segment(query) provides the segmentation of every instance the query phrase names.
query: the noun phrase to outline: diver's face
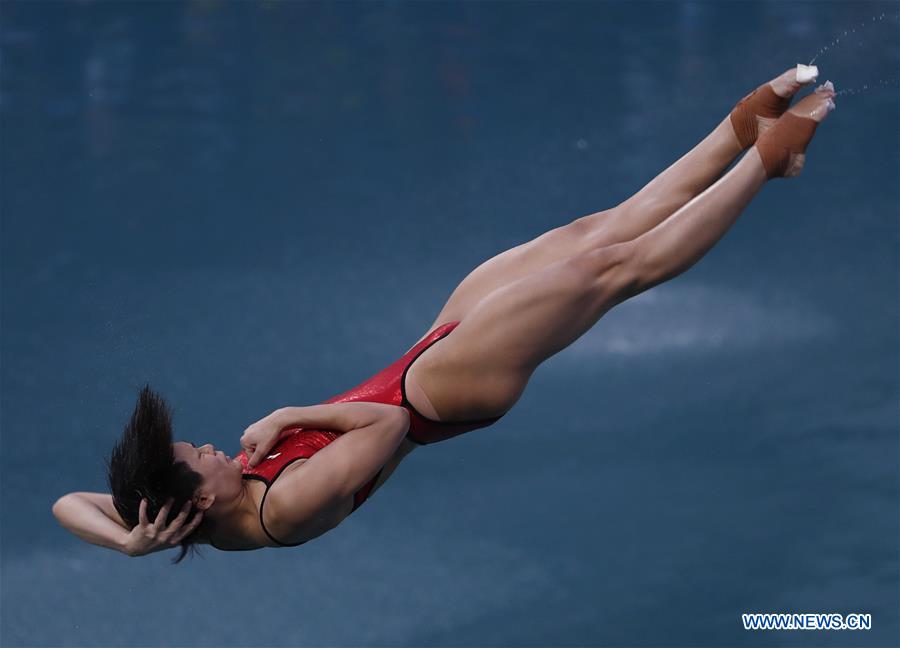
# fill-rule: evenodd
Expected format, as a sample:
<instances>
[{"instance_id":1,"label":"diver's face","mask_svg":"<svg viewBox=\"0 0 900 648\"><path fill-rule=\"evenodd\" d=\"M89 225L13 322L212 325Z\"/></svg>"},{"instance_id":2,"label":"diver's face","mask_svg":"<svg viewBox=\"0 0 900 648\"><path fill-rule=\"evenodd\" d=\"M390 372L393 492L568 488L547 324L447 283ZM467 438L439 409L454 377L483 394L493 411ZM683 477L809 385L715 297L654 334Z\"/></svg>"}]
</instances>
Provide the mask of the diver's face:
<instances>
[{"instance_id":1,"label":"diver's face","mask_svg":"<svg viewBox=\"0 0 900 648\"><path fill-rule=\"evenodd\" d=\"M217 450L210 444L197 447L188 442L177 442L172 445L176 460L186 462L192 470L200 474L203 478L203 482L198 491L201 500L197 504L203 511L211 506L218 500L220 504L229 502L241 493L242 485L242 464L237 460L230 459L221 451Z\"/></svg>"}]
</instances>

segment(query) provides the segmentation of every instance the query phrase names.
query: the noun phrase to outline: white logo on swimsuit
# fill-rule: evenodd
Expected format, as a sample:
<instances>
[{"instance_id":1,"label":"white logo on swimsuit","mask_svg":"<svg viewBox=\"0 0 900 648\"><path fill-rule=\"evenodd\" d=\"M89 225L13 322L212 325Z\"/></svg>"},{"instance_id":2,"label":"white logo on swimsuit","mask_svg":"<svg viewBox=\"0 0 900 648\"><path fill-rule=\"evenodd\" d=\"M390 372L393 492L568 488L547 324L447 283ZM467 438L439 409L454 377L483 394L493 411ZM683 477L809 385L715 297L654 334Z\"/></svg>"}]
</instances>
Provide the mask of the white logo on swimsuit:
<instances>
[{"instance_id":1,"label":"white logo on swimsuit","mask_svg":"<svg viewBox=\"0 0 900 648\"><path fill-rule=\"evenodd\" d=\"M280 452L273 455L270 455L266 458L269 459L273 459L278 457L281 453Z\"/></svg>"}]
</instances>

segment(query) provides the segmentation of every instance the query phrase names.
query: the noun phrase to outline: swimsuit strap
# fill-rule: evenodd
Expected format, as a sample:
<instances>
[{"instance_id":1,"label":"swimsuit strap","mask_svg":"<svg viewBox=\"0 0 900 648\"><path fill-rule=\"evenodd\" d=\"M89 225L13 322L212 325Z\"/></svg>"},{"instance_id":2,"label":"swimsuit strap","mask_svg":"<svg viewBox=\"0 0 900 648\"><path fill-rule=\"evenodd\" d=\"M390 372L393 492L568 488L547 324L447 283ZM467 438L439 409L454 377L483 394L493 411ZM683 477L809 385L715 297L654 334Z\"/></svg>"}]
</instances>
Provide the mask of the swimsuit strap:
<instances>
[{"instance_id":1,"label":"swimsuit strap","mask_svg":"<svg viewBox=\"0 0 900 648\"><path fill-rule=\"evenodd\" d=\"M282 542L273 536L266 528L263 517L264 507L265 501L269 491L275 480L273 478L272 482L267 483L266 489L260 503L259 516L260 525L265 534L274 542L280 546L293 547L303 544L308 541L303 541L292 544ZM279 474L290 464L286 464L279 473Z\"/></svg>"}]
</instances>

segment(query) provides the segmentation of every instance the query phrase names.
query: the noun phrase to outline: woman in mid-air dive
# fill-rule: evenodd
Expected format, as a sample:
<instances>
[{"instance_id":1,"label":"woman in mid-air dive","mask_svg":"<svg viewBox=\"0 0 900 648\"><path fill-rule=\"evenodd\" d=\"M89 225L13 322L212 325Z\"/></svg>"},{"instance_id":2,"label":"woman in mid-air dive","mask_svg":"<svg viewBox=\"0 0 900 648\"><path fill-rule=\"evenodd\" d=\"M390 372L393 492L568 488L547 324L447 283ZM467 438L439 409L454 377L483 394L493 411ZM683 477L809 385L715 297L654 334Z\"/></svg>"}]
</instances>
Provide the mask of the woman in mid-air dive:
<instances>
[{"instance_id":1,"label":"woman in mid-air dive","mask_svg":"<svg viewBox=\"0 0 900 648\"><path fill-rule=\"evenodd\" d=\"M517 402L537 366L578 339L614 306L689 269L721 238L769 178L797 176L804 162L804 154L817 126L834 107L834 87L828 82L790 107L791 100L801 86L794 67L748 94L703 140L634 195L611 209L583 216L481 263L458 285L424 336L393 364L356 387L315 406L281 408L246 429L241 439L242 451L232 459L209 444L199 446L172 438L171 412L159 396L146 386L107 465L110 494L81 492L66 494L54 504L53 513L67 529L86 541L137 556L181 545L178 563L195 544L209 544L224 551L299 545L335 527L386 481L406 455L420 445L434 443L495 422ZM745 149L751 149L726 175L721 175Z\"/></svg>"}]
</instances>

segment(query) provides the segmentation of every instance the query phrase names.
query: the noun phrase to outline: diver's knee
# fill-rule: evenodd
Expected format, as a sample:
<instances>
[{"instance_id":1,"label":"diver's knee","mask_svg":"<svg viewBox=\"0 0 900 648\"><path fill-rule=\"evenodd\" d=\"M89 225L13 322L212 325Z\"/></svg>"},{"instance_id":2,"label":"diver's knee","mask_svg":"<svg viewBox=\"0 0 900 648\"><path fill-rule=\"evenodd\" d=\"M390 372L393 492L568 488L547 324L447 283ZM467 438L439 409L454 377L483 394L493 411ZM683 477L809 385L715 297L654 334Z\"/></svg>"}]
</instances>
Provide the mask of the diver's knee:
<instances>
[{"instance_id":1,"label":"diver's knee","mask_svg":"<svg viewBox=\"0 0 900 648\"><path fill-rule=\"evenodd\" d=\"M641 292L642 280L639 250L632 240L594 249L580 256L580 260L585 266L586 271L591 278L595 288L602 296L604 301L611 307Z\"/></svg>"}]
</instances>

